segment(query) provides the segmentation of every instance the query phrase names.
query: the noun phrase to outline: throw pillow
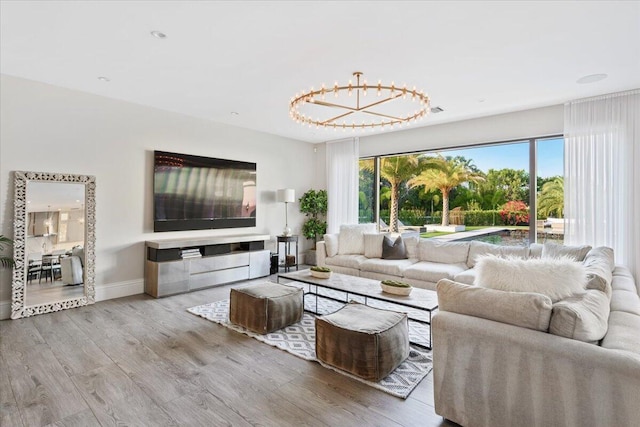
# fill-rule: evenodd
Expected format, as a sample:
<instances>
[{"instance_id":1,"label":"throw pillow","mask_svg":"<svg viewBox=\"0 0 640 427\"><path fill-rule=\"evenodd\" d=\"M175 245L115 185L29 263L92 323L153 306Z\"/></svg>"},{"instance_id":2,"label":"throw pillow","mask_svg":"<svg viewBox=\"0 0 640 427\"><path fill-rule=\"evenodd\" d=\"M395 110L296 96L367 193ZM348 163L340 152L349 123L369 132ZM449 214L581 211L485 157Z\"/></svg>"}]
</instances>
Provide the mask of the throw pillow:
<instances>
[{"instance_id":1,"label":"throw pillow","mask_svg":"<svg viewBox=\"0 0 640 427\"><path fill-rule=\"evenodd\" d=\"M470 244L467 262L467 266L470 268L474 267L477 259L481 256L491 254L499 256L512 256L520 258L527 258L529 253L529 248L525 246L506 246L477 241L471 241Z\"/></svg>"},{"instance_id":2,"label":"throw pillow","mask_svg":"<svg viewBox=\"0 0 640 427\"><path fill-rule=\"evenodd\" d=\"M577 297L568 298L553 305L553 309L549 329L550 333L564 337L592 343L596 343L602 339L607 332L608 326L608 319L610 311L610 304L609 299L606 294L598 290L587 290L585 294Z\"/></svg>"},{"instance_id":3,"label":"throw pillow","mask_svg":"<svg viewBox=\"0 0 640 427\"><path fill-rule=\"evenodd\" d=\"M486 289L455 282L447 279L442 279L437 284L437 292L440 311L446 311L473 316L535 330L548 331L552 310L552 302L547 296L535 293L513 293L490 289Z\"/></svg>"},{"instance_id":4,"label":"throw pillow","mask_svg":"<svg viewBox=\"0 0 640 427\"><path fill-rule=\"evenodd\" d=\"M566 256L571 258L575 261L582 262L585 258L587 254L592 248L591 246L576 246L562 245L550 243L544 243L542 250L542 258L556 258Z\"/></svg>"},{"instance_id":5,"label":"throw pillow","mask_svg":"<svg viewBox=\"0 0 640 427\"><path fill-rule=\"evenodd\" d=\"M386 234L382 233L364 233L364 256L368 258L382 258L382 254L383 240Z\"/></svg>"},{"instance_id":6,"label":"throw pillow","mask_svg":"<svg viewBox=\"0 0 640 427\"><path fill-rule=\"evenodd\" d=\"M536 243L532 243L529 247L529 258L541 258L542 256L543 244Z\"/></svg>"},{"instance_id":7,"label":"throw pillow","mask_svg":"<svg viewBox=\"0 0 640 427\"><path fill-rule=\"evenodd\" d=\"M449 264L455 264L466 263L468 258L470 243L468 242L440 242L434 239L421 239L418 245L419 251L418 255L421 261L425 261Z\"/></svg>"},{"instance_id":8,"label":"throw pillow","mask_svg":"<svg viewBox=\"0 0 640 427\"><path fill-rule=\"evenodd\" d=\"M474 268L478 271L474 284L478 286L506 291L521 292L533 292L547 295L553 302L578 294L584 293L587 280L586 268L580 263L576 262L569 258L539 259L521 259L513 257L502 258L492 255L479 257Z\"/></svg>"},{"instance_id":9,"label":"throw pillow","mask_svg":"<svg viewBox=\"0 0 640 427\"><path fill-rule=\"evenodd\" d=\"M333 257L337 255L338 253L338 235L336 234L325 234L323 238L325 242L327 256L329 257Z\"/></svg>"},{"instance_id":10,"label":"throw pillow","mask_svg":"<svg viewBox=\"0 0 640 427\"><path fill-rule=\"evenodd\" d=\"M362 224L342 225L340 228L340 232L338 236L338 254L364 254L364 233L372 233L376 232L376 225L372 223L370 224Z\"/></svg>"},{"instance_id":11,"label":"throw pillow","mask_svg":"<svg viewBox=\"0 0 640 427\"><path fill-rule=\"evenodd\" d=\"M388 259L392 260L407 259L406 250L402 237L398 236L395 240L392 237L385 235L383 240L382 251L382 259Z\"/></svg>"},{"instance_id":12,"label":"throw pillow","mask_svg":"<svg viewBox=\"0 0 640 427\"><path fill-rule=\"evenodd\" d=\"M407 258L411 259L415 259L419 258L419 251L418 247L419 237L415 236L410 236L406 237L402 237L404 242L406 250Z\"/></svg>"},{"instance_id":13,"label":"throw pillow","mask_svg":"<svg viewBox=\"0 0 640 427\"><path fill-rule=\"evenodd\" d=\"M593 249L588 253L583 262L587 272L589 280L587 284L587 289L596 289L606 293L610 298L612 293L611 284L613 277L612 272L615 268L614 256L613 249L606 247L598 247Z\"/></svg>"}]
</instances>

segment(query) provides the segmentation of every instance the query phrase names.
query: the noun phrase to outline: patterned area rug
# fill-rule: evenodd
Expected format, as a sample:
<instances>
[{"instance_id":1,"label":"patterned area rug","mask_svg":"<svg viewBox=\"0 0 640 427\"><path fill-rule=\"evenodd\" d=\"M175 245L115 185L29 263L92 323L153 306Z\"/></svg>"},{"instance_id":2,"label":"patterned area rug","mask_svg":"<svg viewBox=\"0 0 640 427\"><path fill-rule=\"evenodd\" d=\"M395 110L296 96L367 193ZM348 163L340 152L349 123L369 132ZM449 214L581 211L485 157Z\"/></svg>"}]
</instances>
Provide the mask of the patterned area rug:
<instances>
[{"instance_id":1,"label":"patterned area rug","mask_svg":"<svg viewBox=\"0 0 640 427\"><path fill-rule=\"evenodd\" d=\"M230 323L228 316L229 308L229 299L189 308L187 311L204 318L273 346L309 361L317 361L315 353L315 325L314 316L306 312L300 322L266 335L262 335L251 332L240 326ZM387 377L378 382L367 381L340 370L336 369L325 364L323 366L395 396L406 399L411 392L432 369L431 353L411 347L409 357Z\"/></svg>"}]
</instances>

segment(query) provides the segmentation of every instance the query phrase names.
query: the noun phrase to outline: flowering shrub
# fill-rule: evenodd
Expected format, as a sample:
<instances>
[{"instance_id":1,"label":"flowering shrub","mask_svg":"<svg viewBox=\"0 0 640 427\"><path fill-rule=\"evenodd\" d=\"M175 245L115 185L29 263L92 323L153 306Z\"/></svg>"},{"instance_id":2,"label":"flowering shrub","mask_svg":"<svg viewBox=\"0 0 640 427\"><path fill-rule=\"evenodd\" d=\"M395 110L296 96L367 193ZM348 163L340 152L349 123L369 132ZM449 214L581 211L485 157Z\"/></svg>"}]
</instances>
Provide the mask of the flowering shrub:
<instances>
[{"instance_id":1,"label":"flowering shrub","mask_svg":"<svg viewBox=\"0 0 640 427\"><path fill-rule=\"evenodd\" d=\"M509 201L503 205L500 211L500 215L505 225L527 225L529 222L529 209L527 205L522 201Z\"/></svg>"}]
</instances>

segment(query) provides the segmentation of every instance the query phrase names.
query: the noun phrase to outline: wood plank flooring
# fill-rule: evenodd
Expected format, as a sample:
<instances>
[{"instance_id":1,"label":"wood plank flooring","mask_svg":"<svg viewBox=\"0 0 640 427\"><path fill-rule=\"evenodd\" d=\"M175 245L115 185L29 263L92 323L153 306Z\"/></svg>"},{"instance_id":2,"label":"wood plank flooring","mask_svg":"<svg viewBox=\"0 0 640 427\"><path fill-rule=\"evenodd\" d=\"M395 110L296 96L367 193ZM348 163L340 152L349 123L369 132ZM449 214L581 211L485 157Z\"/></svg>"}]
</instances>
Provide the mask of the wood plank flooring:
<instances>
[{"instance_id":1,"label":"wood plank flooring","mask_svg":"<svg viewBox=\"0 0 640 427\"><path fill-rule=\"evenodd\" d=\"M253 282L244 282L161 299L140 295L100 302L95 305L17 320L0 321L0 426L217 426L454 426L435 414L433 406L433 386L431 373L404 401L327 369L188 313L186 308L228 298L230 286L242 286Z\"/></svg>"}]
</instances>

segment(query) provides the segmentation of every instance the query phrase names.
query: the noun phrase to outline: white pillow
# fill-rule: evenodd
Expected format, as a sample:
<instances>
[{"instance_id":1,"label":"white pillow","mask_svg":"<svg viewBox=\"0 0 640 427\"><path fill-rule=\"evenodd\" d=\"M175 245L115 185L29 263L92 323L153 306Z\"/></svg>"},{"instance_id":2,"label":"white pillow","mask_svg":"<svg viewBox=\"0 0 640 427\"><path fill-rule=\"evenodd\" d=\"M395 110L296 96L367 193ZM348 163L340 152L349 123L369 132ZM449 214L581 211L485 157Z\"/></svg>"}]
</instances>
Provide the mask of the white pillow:
<instances>
[{"instance_id":1,"label":"white pillow","mask_svg":"<svg viewBox=\"0 0 640 427\"><path fill-rule=\"evenodd\" d=\"M325 234L323 238L325 242L326 252L328 257L332 257L337 255L338 253L338 235L336 234Z\"/></svg>"},{"instance_id":2,"label":"white pillow","mask_svg":"<svg viewBox=\"0 0 640 427\"><path fill-rule=\"evenodd\" d=\"M498 256L512 256L520 258L527 258L529 253L529 248L525 246L506 246L477 241L471 241L468 255L467 264L468 268L473 268L478 257L490 254Z\"/></svg>"},{"instance_id":3,"label":"white pillow","mask_svg":"<svg viewBox=\"0 0 640 427\"><path fill-rule=\"evenodd\" d=\"M387 233L364 233L364 256L368 258L382 258L383 244L384 237Z\"/></svg>"},{"instance_id":4,"label":"white pillow","mask_svg":"<svg viewBox=\"0 0 640 427\"><path fill-rule=\"evenodd\" d=\"M542 250L542 258L556 258L565 256L569 257L575 261L580 261L581 263L592 248L593 247L585 245L583 246L575 246L563 245L551 243L544 243Z\"/></svg>"},{"instance_id":5,"label":"white pillow","mask_svg":"<svg viewBox=\"0 0 640 427\"><path fill-rule=\"evenodd\" d=\"M470 242L443 242L433 239L426 238L424 239L420 239L418 246L418 253L420 261L425 261L449 264L458 264L467 262L470 245Z\"/></svg>"},{"instance_id":6,"label":"white pillow","mask_svg":"<svg viewBox=\"0 0 640 427\"><path fill-rule=\"evenodd\" d=\"M542 259L522 259L514 257L503 258L492 255L478 257L475 267L477 274L473 284L478 286L506 291L539 293L548 296L554 302L578 294L584 293L587 282L586 270L583 265L568 258Z\"/></svg>"},{"instance_id":7,"label":"white pillow","mask_svg":"<svg viewBox=\"0 0 640 427\"><path fill-rule=\"evenodd\" d=\"M340 228L340 232L338 236L338 254L364 254L364 233L372 233L376 232L376 225L372 223L370 224L364 224L342 225Z\"/></svg>"},{"instance_id":8,"label":"white pillow","mask_svg":"<svg viewBox=\"0 0 640 427\"><path fill-rule=\"evenodd\" d=\"M419 238L416 236L403 237L406 250L407 258L412 259L419 259L419 248L418 246Z\"/></svg>"}]
</instances>

